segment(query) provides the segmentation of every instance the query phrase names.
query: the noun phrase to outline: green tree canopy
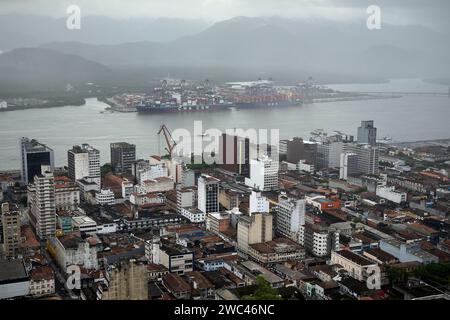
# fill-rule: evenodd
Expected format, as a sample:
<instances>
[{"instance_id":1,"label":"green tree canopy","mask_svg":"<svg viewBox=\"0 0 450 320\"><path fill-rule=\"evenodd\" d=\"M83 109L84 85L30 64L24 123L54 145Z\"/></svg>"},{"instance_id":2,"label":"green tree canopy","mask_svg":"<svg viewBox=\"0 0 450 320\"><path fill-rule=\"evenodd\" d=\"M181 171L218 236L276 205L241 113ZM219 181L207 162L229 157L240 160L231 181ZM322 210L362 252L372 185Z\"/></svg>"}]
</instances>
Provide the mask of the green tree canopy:
<instances>
[{"instance_id":1,"label":"green tree canopy","mask_svg":"<svg viewBox=\"0 0 450 320\"><path fill-rule=\"evenodd\" d=\"M106 174L107 174L113 171L112 165L108 163L106 164L104 164L101 168L101 176L102 178L106 176Z\"/></svg>"},{"instance_id":2,"label":"green tree canopy","mask_svg":"<svg viewBox=\"0 0 450 320\"><path fill-rule=\"evenodd\" d=\"M261 276L258 276L256 281L257 287L257 288L253 294L244 296L243 295L242 300L282 300L282 299L277 290L271 287L269 283Z\"/></svg>"}]
</instances>

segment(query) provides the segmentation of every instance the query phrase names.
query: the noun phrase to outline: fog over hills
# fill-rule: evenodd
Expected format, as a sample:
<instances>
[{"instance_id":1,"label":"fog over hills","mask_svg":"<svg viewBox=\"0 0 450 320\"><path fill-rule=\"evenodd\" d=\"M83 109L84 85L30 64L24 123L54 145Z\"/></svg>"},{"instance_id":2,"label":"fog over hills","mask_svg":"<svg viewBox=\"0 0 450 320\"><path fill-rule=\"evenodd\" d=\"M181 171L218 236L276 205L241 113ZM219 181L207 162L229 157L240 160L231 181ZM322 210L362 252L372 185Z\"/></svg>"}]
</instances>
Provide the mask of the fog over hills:
<instances>
[{"instance_id":1,"label":"fog over hills","mask_svg":"<svg viewBox=\"0 0 450 320\"><path fill-rule=\"evenodd\" d=\"M450 51L449 35L421 26L410 25L400 26L384 24L381 30L368 31L365 22L342 22L320 19L309 19L270 17L236 17L210 25L198 20L166 19L148 19L120 20L104 17L85 17L80 31L70 31L60 25L66 23L61 19L34 16L28 23L36 24L35 36L28 27L5 28L5 19L0 23L2 40L12 48L25 44L51 50L40 53L56 52L74 55L97 64L97 68L91 68L91 75L106 66L114 72L118 70L130 72L136 70L173 68L194 70L212 68L250 70L257 74L289 74L291 78L303 79L310 75L341 81L354 77L378 78L401 77L448 78L450 73L448 58ZM23 17L18 20L8 20L13 26L21 23ZM9 61L0 55L4 68ZM11 51L9 55L16 55L19 51ZM27 70L16 70L19 74ZM27 71L38 72L34 68ZM0 79L7 80L0 75Z\"/></svg>"},{"instance_id":2,"label":"fog over hills","mask_svg":"<svg viewBox=\"0 0 450 320\"><path fill-rule=\"evenodd\" d=\"M81 30L70 30L66 28L66 18L56 18L47 16L35 15L31 15L9 14L10 15L0 15L0 50L8 50L20 47L38 46L44 43L59 41L73 41L97 44L118 44L126 42L147 41L156 41L161 42L174 40L182 36L193 34L197 33L207 28L210 24L202 20L196 19L154 18L146 18L120 19L103 16L87 16L82 18Z\"/></svg>"},{"instance_id":3,"label":"fog over hills","mask_svg":"<svg viewBox=\"0 0 450 320\"><path fill-rule=\"evenodd\" d=\"M322 20L304 20L273 17L261 18L238 17L217 23L201 32L164 43L144 42L105 46L97 46L78 43L51 43L43 46L67 53L74 53L84 57L107 65L152 66L215 66L259 68L277 68L294 70L325 71L340 73L365 72L369 75L381 77L436 76L443 76L449 72L449 66L446 62L449 51L448 35L420 26L401 26L385 25L381 30L369 31L363 23L345 23Z\"/></svg>"},{"instance_id":4,"label":"fog over hills","mask_svg":"<svg viewBox=\"0 0 450 320\"><path fill-rule=\"evenodd\" d=\"M31 90L47 90L51 91L55 89L61 90L68 82L79 83L103 79L112 73L107 67L72 54L66 54L43 48L18 48L0 55L0 86L3 91L16 91L21 87L24 91Z\"/></svg>"}]
</instances>

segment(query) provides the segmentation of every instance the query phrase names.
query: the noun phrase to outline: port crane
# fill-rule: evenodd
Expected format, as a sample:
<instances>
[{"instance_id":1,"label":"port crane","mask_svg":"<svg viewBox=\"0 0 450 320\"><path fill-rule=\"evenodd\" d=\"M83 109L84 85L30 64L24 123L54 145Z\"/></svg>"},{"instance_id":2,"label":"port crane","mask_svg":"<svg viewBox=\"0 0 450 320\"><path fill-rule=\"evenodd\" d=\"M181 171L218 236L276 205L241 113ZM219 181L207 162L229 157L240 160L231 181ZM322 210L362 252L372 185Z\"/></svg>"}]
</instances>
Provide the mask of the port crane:
<instances>
[{"instance_id":1,"label":"port crane","mask_svg":"<svg viewBox=\"0 0 450 320\"><path fill-rule=\"evenodd\" d=\"M158 134L160 137L162 132L165 138L167 147L165 149L168 153L171 160L172 158L172 154L173 150L177 144L174 139L173 139L169 130L165 124L162 124L157 134ZM160 147L159 150L160 152Z\"/></svg>"}]
</instances>

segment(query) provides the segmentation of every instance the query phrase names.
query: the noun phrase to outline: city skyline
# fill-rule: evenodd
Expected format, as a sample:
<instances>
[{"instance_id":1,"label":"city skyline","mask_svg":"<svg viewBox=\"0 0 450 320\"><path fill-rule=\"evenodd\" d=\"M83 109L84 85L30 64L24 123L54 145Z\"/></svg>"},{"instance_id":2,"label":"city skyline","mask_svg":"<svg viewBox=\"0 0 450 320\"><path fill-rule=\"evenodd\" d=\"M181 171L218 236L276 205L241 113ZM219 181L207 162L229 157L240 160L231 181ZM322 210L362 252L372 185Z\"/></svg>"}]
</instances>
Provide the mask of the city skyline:
<instances>
[{"instance_id":1,"label":"city skyline","mask_svg":"<svg viewBox=\"0 0 450 320\"><path fill-rule=\"evenodd\" d=\"M92 306L105 317L117 310L149 313L156 319L201 319L231 317L286 319L312 312L328 318L360 316L370 314L384 320L387 306L409 301L407 308L395 307L402 317L426 305L412 301L433 302L432 312L444 311L450 298L450 126L449 1L379 0L376 4L368 0L21 0L0 0L0 305L14 303L14 313L33 301L33 317L42 313L44 300L53 300L57 306ZM46 316L67 317L55 309L46 309ZM377 301L378 308L366 305L362 301Z\"/></svg>"}]
</instances>

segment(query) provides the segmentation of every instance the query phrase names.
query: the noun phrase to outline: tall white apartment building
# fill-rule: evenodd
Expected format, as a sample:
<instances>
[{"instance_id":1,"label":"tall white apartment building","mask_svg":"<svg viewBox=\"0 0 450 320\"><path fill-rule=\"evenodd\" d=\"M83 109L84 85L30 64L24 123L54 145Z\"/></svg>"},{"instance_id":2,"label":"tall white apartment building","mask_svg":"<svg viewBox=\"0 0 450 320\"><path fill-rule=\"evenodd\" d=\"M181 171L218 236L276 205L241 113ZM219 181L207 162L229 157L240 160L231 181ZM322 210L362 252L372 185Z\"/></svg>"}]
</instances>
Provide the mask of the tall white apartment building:
<instances>
[{"instance_id":1,"label":"tall white apartment building","mask_svg":"<svg viewBox=\"0 0 450 320\"><path fill-rule=\"evenodd\" d=\"M259 158L250 160L250 178L245 178L245 184L248 186L260 191L270 191L278 189L278 178L279 162L270 158L266 156Z\"/></svg>"},{"instance_id":2,"label":"tall white apartment building","mask_svg":"<svg viewBox=\"0 0 450 320\"><path fill-rule=\"evenodd\" d=\"M198 209L199 209L206 214L209 213L219 212L219 184L220 180L211 176L202 173L198 180Z\"/></svg>"},{"instance_id":3,"label":"tall white apartment building","mask_svg":"<svg viewBox=\"0 0 450 320\"><path fill-rule=\"evenodd\" d=\"M315 166L319 169L330 168L335 168L339 167L340 163L340 155L345 148L346 144L342 141L325 141L322 143L317 144L317 150L315 162Z\"/></svg>"},{"instance_id":4,"label":"tall white apartment building","mask_svg":"<svg viewBox=\"0 0 450 320\"><path fill-rule=\"evenodd\" d=\"M348 176L350 175L350 176L357 173L358 171L358 158L356 154L354 153L342 153L340 156L340 179L347 180Z\"/></svg>"},{"instance_id":5,"label":"tall white apartment building","mask_svg":"<svg viewBox=\"0 0 450 320\"><path fill-rule=\"evenodd\" d=\"M87 144L82 144L82 146L75 146L70 150L68 152L68 171L69 177L75 181L79 180L84 179L89 182L94 182L98 186L97 191L99 191L101 186L101 176L100 155L100 151Z\"/></svg>"},{"instance_id":6,"label":"tall white apartment building","mask_svg":"<svg viewBox=\"0 0 450 320\"><path fill-rule=\"evenodd\" d=\"M276 221L276 229L277 233L292 240L297 242L299 237L300 227L305 224L305 207L306 203L305 199L298 199L289 197L285 195L280 195L278 201Z\"/></svg>"},{"instance_id":7,"label":"tall white apartment building","mask_svg":"<svg viewBox=\"0 0 450 320\"><path fill-rule=\"evenodd\" d=\"M89 176L89 153L85 152L78 146L74 146L71 150L68 151L68 174L71 179L76 180L80 180L84 178Z\"/></svg>"},{"instance_id":8,"label":"tall white apartment building","mask_svg":"<svg viewBox=\"0 0 450 320\"><path fill-rule=\"evenodd\" d=\"M269 213L269 202L266 197L262 196L261 192L257 192L253 191L252 192L250 196L249 207L249 212L250 216L252 212L260 212Z\"/></svg>"},{"instance_id":9,"label":"tall white apartment building","mask_svg":"<svg viewBox=\"0 0 450 320\"><path fill-rule=\"evenodd\" d=\"M328 228L320 225L306 223L300 227L299 237L298 241L306 250L308 252L317 257L322 257L326 256L330 254L331 250L339 250L340 244L339 236L339 232L331 230L328 230Z\"/></svg>"},{"instance_id":10,"label":"tall white apartment building","mask_svg":"<svg viewBox=\"0 0 450 320\"><path fill-rule=\"evenodd\" d=\"M195 189L193 188L185 188L177 190L177 212L180 213L182 208L189 208L195 206L197 199L197 193Z\"/></svg>"},{"instance_id":11,"label":"tall white apartment building","mask_svg":"<svg viewBox=\"0 0 450 320\"><path fill-rule=\"evenodd\" d=\"M379 170L378 166L379 158L379 148L368 144L346 144L343 153L351 153L356 154L357 172L363 174L378 174Z\"/></svg>"},{"instance_id":12,"label":"tall white apartment building","mask_svg":"<svg viewBox=\"0 0 450 320\"><path fill-rule=\"evenodd\" d=\"M182 188L177 190L177 213L183 216L193 223L200 223L205 221L206 217L206 213L201 210L197 208L196 203L197 205L197 190L194 188Z\"/></svg>"},{"instance_id":13,"label":"tall white apartment building","mask_svg":"<svg viewBox=\"0 0 450 320\"><path fill-rule=\"evenodd\" d=\"M55 236L56 230L56 212L55 189L54 175L50 170L50 166L42 166L42 174L34 176L34 189L35 191L34 196L30 200L30 218L32 226L34 227L39 238L44 239Z\"/></svg>"}]
</instances>

